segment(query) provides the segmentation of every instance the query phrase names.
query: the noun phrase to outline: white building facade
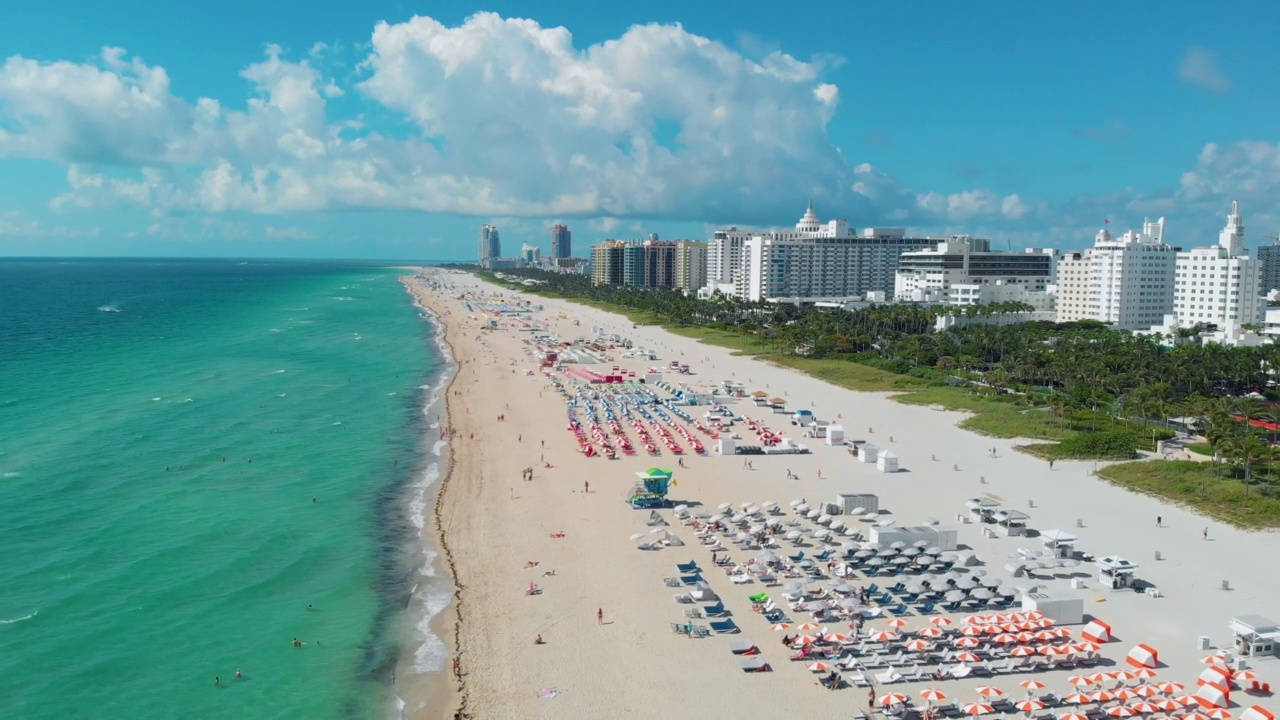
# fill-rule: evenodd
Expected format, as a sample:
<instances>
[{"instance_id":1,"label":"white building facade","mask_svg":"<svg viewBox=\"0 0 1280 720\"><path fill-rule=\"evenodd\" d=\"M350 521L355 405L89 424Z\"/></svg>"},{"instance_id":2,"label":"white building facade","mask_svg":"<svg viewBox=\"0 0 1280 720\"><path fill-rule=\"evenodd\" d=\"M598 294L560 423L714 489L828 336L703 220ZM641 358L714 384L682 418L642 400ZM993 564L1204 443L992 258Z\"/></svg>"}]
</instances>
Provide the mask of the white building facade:
<instances>
[{"instance_id":1,"label":"white building facade","mask_svg":"<svg viewBox=\"0 0 1280 720\"><path fill-rule=\"evenodd\" d=\"M1096 320L1124 330L1145 330L1160 323L1172 307L1176 260L1176 250L1164 242L1164 217L1155 222L1145 221L1142 232L1128 231L1115 240L1104 227L1096 236L1094 246L1083 252L1064 255L1057 265L1057 307L1058 321Z\"/></svg>"},{"instance_id":2,"label":"white building facade","mask_svg":"<svg viewBox=\"0 0 1280 720\"><path fill-rule=\"evenodd\" d=\"M676 245L675 270L675 287L687 294L696 292L707 284L708 280L707 262L708 258L708 243L685 240L679 240Z\"/></svg>"},{"instance_id":3,"label":"white building facade","mask_svg":"<svg viewBox=\"0 0 1280 720\"><path fill-rule=\"evenodd\" d=\"M936 248L902 253L895 278L894 298L899 301L936 303L954 305L971 305L1002 302L1023 302L1040 311L1053 310L1054 296L1047 293L1053 277L1057 257L1054 251L1034 249L1021 252L992 252L988 240L963 237L956 237L937 244Z\"/></svg>"},{"instance_id":4,"label":"white building facade","mask_svg":"<svg viewBox=\"0 0 1280 720\"><path fill-rule=\"evenodd\" d=\"M793 230L776 230L764 232L746 232L733 229L715 232L708 249L708 283L701 294L708 295L716 291L753 301L834 299L860 297L877 294L892 295L899 256L904 252L932 246L937 240L906 238L904 229L866 229L859 236L844 219L821 222L810 205Z\"/></svg>"},{"instance_id":5,"label":"white building facade","mask_svg":"<svg viewBox=\"0 0 1280 720\"><path fill-rule=\"evenodd\" d=\"M1262 283L1262 264L1258 259L1250 257L1244 245L1244 227L1237 202L1233 202L1231 212L1215 246L1194 249L1177 255L1172 317L1166 319L1165 325L1187 328L1200 324L1212 324L1231 335L1241 325L1262 323L1266 305Z\"/></svg>"}]
</instances>

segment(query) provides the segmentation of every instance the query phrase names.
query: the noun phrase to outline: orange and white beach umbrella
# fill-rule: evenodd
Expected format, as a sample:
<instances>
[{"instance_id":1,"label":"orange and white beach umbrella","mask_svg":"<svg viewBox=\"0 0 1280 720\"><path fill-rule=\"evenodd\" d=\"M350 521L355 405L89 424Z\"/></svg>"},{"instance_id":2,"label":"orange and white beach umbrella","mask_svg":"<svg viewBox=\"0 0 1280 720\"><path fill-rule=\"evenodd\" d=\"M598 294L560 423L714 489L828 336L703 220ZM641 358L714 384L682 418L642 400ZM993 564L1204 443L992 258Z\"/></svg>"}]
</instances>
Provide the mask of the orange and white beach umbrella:
<instances>
[{"instance_id":1,"label":"orange and white beach umbrella","mask_svg":"<svg viewBox=\"0 0 1280 720\"><path fill-rule=\"evenodd\" d=\"M1077 687L1083 687L1092 685L1097 683L1089 677L1078 675L1070 676L1066 681L1071 685Z\"/></svg>"},{"instance_id":2,"label":"orange and white beach umbrella","mask_svg":"<svg viewBox=\"0 0 1280 720\"><path fill-rule=\"evenodd\" d=\"M1255 672L1248 670L1240 670L1234 672L1232 675L1232 680L1237 683L1243 683L1256 681L1258 678Z\"/></svg>"},{"instance_id":3,"label":"orange and white beach umbrella","mask_svg":"<svg viewBox=\"0 0 1280 720\"><path fill-rule=\"evenodd\" d=\"M843 644L851 641L851 636L840 633L834 633L826 636L829 641L834 643Z\"/></svg>"},{"instance_id":4,"label":"orange and white beach umbrella","mask_svg":"<svg viewBox=\"0 0 1280 720\"><path fill-rule=\"evenodd\" d=\"M1107 710L1107 714L1112 717L1123 718L1131 717L1136 714L1134 710L1125 705L1118 705Z\"/></svg>"},{"instance_id":5,"label":"orange and white beach umbrella","mask_svg":"<svg viewBox=\"0 0 1280 720\"><path fill-rule=\"evenodd\" d=\"M816 636L810 635L801 635L793 638L793 644L808 645L813 644L817 640Z\"/></svg>"},{"instance_id":6,"label":"orange and white beach umbrella","mask_svg":"<svg viewBox=\"0 0 1280 720\"><path fill-rule=\"evenodd\" d=\"M984 625L990 623L990 616L986 615L975 615L966 616L963 621L965 625Z\"/></svg>"},{"instance_id":7,"label":"orange and white beach umbrella","mask_svg":"<svg viewBox=\"0 0 1280 720\"><path fill-rule=\"evenodd\" d=\"M1091 703L1092 699L1089 694L1077 692L1066 695L1063 699L1064 703L1080 705Z\"/></svg>"},{"instance_id":8,"label":"orange and white beach umbrella","mask_svg":"<svg viewBox=\"0 0 1280 720\"><path fill-rule=\"evenodd\" d=\"M1211 655L1201 658L1200 663L1208 665L1226 665L1227 663L1224 653L1216 653Z\"/></svg>"},{"instance_id":9,"label":"orange and white beach umbrella","mask_svg":"<svg viewBox=\"0 0 1280 720\"><path fill-rule=\"evenodd\" d=\"M1029 690L1035 690L1042 689L1046 687L1045 683L1032 679L1022 681L1019 683L1022 688Z\"/></svg>"},{"instance_id":10,"label":"orange and white beach umbrella","mask_svg":"<svg viewBox=\"0 0 1280 720\"><path fill-rule=\"evenodd\" d=\"M1209 720L1207 716L1200 712L1187 712L1189 713L1184 713L1178 716L1179 720Z\"/></svg>"},{"instance_id":11,"label":"orange and white beach umbrella","mask_svg":"<svg viewBox=\"0 0 1280 720\"><path fill-rule=\"evenodd\" d=\"M1058 720L1089 720L1087 715L1081 713L1069 712L1058 716Z\"/></svg>"},{"instance_id":12,"label":"orange and white beach umbrella","mask_svg":"<svg viewBox=\"0 0 1280 720\"><path fill-rule=\"evenodd\" d=\"M1008 633L1001 633L990 639L992 642L1000 644L1012 644L1017 643L1017 639L1015 635Z\"/></svg>"},{"instance_id":13,"label":"orange and white beach umbrella","mask_svg":"<svg viewBox=\"0 0 1280 720\"><path fill-rule=\"evenodd\" d=\"M794 628L798 631L804 633L815 631L821 629L821 625L817 623L809 622L799 624Z\"/></svg>"},{"instance_id":14,"label":"orange and white beach umbrella","mask_svg":"<svg viewBox=\"0 0 1280 720\"><path fill-rule=\"evenodd\" d=\"M808 666L808 670L812 672L825 672L829 670L831 666L828 662L819 661L813 663Z\"/></svg>"},{"instance_id":15,"label":"orange and white beach umbrella","mask_svg":"<svg viewBox=\"0 0 1280 720\"><path fill-rule=\"evenodd\" d=\"M933 646L931 642L919 639L913 639L904 644L905 649L912 652L918 652L926 650Z\"/></svg>"},{"instance_id":16,"label":"orange and white beach umbrella","mask_svg":"<svg viewBox=\"0 0 1280 720\"><path fill-rule=\"evenodd\" d=\"M1220 708L1214 708L1201 711L1203 715L1212 719L1213 720L1231 720L1232 714L1227 710Z\"/></svg>"},{"instance_id":17,"label":"orange and white beach umbrella","mask_svg":"<svg viewBox=\"0 0 1280 720\"><path fill-rule=\"evenodd\" d=\"M875 642L887 642L895 639L898 637L898 633L888 630L879 630L877 631L873 631L868 634L868 639L869 639Z\"/></svg>"},{"instance_id":18,"label":"orange and white beach umbrella","mask_svg":"<svg viewBox=\"0 0 1280 720\"><path fill-rule=\"evenodd\" d=\"M1136 712L1142 714L1152 714L1160 711L1160 708L1150 702L1140 701L1129 706Z\"/></svg>"},{"instance_id":19,"label":"orange and white beach umbrella","mask_svg":"<svg viewBox=\"0 0 1280 720\"><path fill-rule=\"evenodd\" d=\"M991 686L978 686L975 690L976 693L985 698L991 699L995 698L1004 697L1006 693L1001 689Z\"/></svg>"},{"instance_id":20,"label":"orange and white beach umbrella","mask_svg":"<svg viewBox=\"0 0 1280 720\"><path fill-rule=\"evenodd\" d=\"M935 688L926 688L920 692L920 697L928 701L942 701L947 699L947 695L939 689Z\"/></svg>"},{"instance_id":21,"label":"orange and white beach umbrella","mask_svg":"<svg viewBox=\"0 0 1280 720\"><path fill-rule=\"evenodd\" d=\"M1120 688L1113 691L1116 698L1121 701L1127 701L1139 697L1139 696L1136 692L1129 688Z\"/></svg>"},{"instance_id":22,"label":"orange and white beach umbrella","mask_svg":"<svg viewBox=\"0 0 1280 720\"><path fill-rule=\"evenodd\" d=\"M961 662L970 663L979 662L980 658L976 655L967 651L963 651L955 654L955 659Z\"/></svg>"},{"instance_id":23,"label":"orange and white beach umbrella","mask_svg":"<svg viewBox=\"0 0 1280 720\"><path fill-rule=\"evenodd\" d=\"M1131 690L1138 696L1146 698L1153 698L1162 694L1159 688L1154 685L1149 684L1137 686Z\"/></svg>"},{"instance_id":24,"label":"orange and white beach umbrella","mask_svg":"<svg viewBox=\"0 0 1280 720\"><path fill-rule=\"evenodd\" d=\"M1176 712L1182 709L1182 704L1172 699L1165 698L1153 700L1150 702L1164 712Z\"/></svg>"},{"instance_id":25,"label":"orange and white beach umbrella","mask_svg":"<svg viewBox=\"0 0 1280 720\"><path fill-rule=\"evenodd\" d=\"M1096 703L1102 703L1109 702L1115 699L1115 695L1109 690L1102 689L1092 692L1089 696L1092 701Z\"/></svg>"},{"instance_id":26,"label":"orange and white beach umbrella","mask_svg":"<svg viewBox=\"0 0 1280 720\"><path fill-rule=\"evenodd\" d=\"M908 624L908 621L902 618L891 618L886 622L886 626L893 628L900 629L904 627Z\"/></svg>"},{"instance_id":27,"label":"orange and white beach umbrella","mask_svg":"<svg viewBox=\"0 0 1280 720\"><path fill-rule=\"evenodd\" d=\"M955 624L951 618L944 616L936 616L930 619L930 622L933 626L941 628L945 627L949 627Z\"/></svg>"},{"instance_id":28,"label":"orange and white beach umbrella","mask_svg":"<svg viewBox=\"0 0 1280 720\"><path fill-rule=\"evenodd\" d=\"M962 707L962 711L966 714L975 716L994 712L994 707L987 703L976 702L978 703L970 703L966 704Z\"/></svg>"},{"instance_id":29,"label":"orange and white beach umbrella","mask_svg":"<svg viewBox=\"0 0 1280 720\"><path fill-rule=\"evenodd\" d=\"M1037 699L1029 698L1017 702L1013 705L1019 710L1026 713L1031 713L1037 710L1043 709L1045 707L1045 703Z\"/></svg>"},{"instance_id":30,"label":"orange and white beach umbrella","mask_svg":"<svg viewBox=\"0 0 1280 720\"><path fill-rule=\"evenodd\" d=\"M1150 668L1143 667L1130 671L1129 672L1133 678L1142 679L1154 679L1158 674Z\"/></svg>"},{"instance_id":31,"label":"orange and white beach umbrella","mask_svg":"<svg viewBox=\"0 0 1280 720\"><path fill-rule=\"evenodd\" d=\"M1162 694L1170 694L1182 692L1186 688L1182 683L1171 681L1162 681L1154 685Z\"/></svg>"},{"instance_id":32,"label":"orange and white beach umbrella","mask_svg":"<svg viewBox=\"0 0 1280 720\"><path fill-rule=\"evenodd\" d=\"M1019 646L1010 651L1010 655L1014 657L1025 657L1035 655L1036 651L1032 648L1025 646Z\"/></svg>"},{"instance_id":33,"label":"orange and white beach umbrella","mask_svg":"<svg viewBox=\"0 0 1280 720\"><path fill-rule=\"evenodd\" d=\"M771 625L770 629L775 632L784 632L790 630L792 627L792 625L788 623L778 623Z\"/></svg>"},{"instance_id":34,"label":"orange and white beach umbrella","mask_svg":"<svg viewBox=\"0 0 1280 720\"><path fill-rule=\"evenodd\" d=\"M956 639L953 643L956 647L969 648L977 647L980 643L979 639L972 637L961 637Z\"/></svg>"},{"instance_id":35,"label":"orange and white beach umbrella","mask_svg":"<svg viewBox=\"0 0 1280 720\"><path fill-rule=\"evenodd\" d=\"M1038 620L1044 618L1044 612L1040 610L1031 610L1021 613L1025 618L1029 620Z\"/></svg>"},{"instance_id":36,"label":"orange and white beach umbrella","mask_svg":"<svg viewBox=\"0 0 1280 720\"><path fill-rule=\"evenodd\" d=\"M1114 680L1118 680L1123 682L1127 682L1134 679L1134 675L1131 671L1125 670L1119 670L1106 673L1107 677Z\"/></svg>"},{"instance_id":37,"label":"orange and white beach umbrella","mask_svg":"<svg viewBox=\"0 0 1280 720\"><path fill-rule=\"evenodd\" d=\"M942 630L936 627L926 627L917 631L916 635L929 638L936 638L941 637L944 633Z\"/></svg>"},{"instance_id":38,"label":"orange and white beach umbrella","mask_svg":"<svg viewBox=\"0 0 1280 720\"><path fill-rule=\"evenodd\" d=\"M962 628L959 632L963 635L972 637L975 636L982 635L984 630L979 626L969 625Z\"/></svg>"},{"instance_id":39,"label":"orange and white beach umbrella","mask_svg":"<svg viewBox=\"0 0 1280 720\"><path fill-rule=\"evenodd\" d=\"M1074 645L1077 652L1083 652L1087 651L1092 652L1097 652L1101 649L1099 644L1089 641L1082 641Z\"/></svg>"},{"instance_id":40,"label":"orange and white beach umbrella","mask_svg":"<svg viewBox=\"0 0 1280 720\"><path fill-rule=\"evenodd\" d=\"M907 702L908 698L905 694L898 692L893 692L880 696L877 701L877 704L887 707L893 705L903 704Z\"/></svg>"},{"instance_id":41,"label":"orange and white beach umbrella","mask_svg":"<svg viewBox=\"0 0 1280 720\"><path fill-rule=\"evenodd\" d=\"M1072 633L1069 629L1061 627L1053 628L1052 631L1058 639L1067 639L1072 637Z\"/></svg>"}]
</instances>

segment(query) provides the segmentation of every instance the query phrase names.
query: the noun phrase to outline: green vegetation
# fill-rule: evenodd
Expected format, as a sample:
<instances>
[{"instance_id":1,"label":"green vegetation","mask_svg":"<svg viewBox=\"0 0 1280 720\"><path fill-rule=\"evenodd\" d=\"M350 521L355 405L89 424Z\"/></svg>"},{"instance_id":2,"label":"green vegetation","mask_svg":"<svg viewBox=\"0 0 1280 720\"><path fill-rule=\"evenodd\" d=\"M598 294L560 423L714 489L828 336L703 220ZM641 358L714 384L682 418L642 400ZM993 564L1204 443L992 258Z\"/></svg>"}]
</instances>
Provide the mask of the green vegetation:
<instances>
[{"instance_id":1,"label":"green vegetation","mask_svg":"<svg viewBox=\"0 0 1280 720\"><path fill-rule=\"evenodd\" d=\"M1185 446L1191 452L1209 457L1213 457L1214 451L1211 445L1207 443L1192 443Z\"/></svg>"},{"instance_id":2,"label":"green vegetation","mask_svg":"<svg viewBox=\"0 0 1280 720\"><path fill-rule=\"evenodd\" d=\"M1280 409L1247 397L1262 391L1270 395L1271 368L1280 367L1280 345L1252 348L1197 344L1192 331L1178 331L1173 348L1161 346L1158 338L1116 332L1097 322L993 324L964 322L1030 309L1018 303L943 308L902 305L873 306L855 311L746 301L720 295L702 300L673 291L595 285L586 277L519 269L508 274L540 281L538 286L524 290L624 314L637 324L659 324L676 333L797 370L854 390L894 392L897 401L971 413L961 426L990 436L1054 441L1024 446L1026 451L1044 458L1132 459L1140 448L1152 451L1157 440L1173 437L1171 418L1192 418L1209 443L1189 449L1218 459L1206 467L1228 490L1233 482L1267 497L1280 492L1272 473L1275 433L1263 433L1247 421L1280 422ZM961 316L954 326L934 332L939 313ZM1147 463L1159 469L1167 463Z\"/></svg>"},{"instance_id":3,"label":"green vegetation","mask_svg":"<svg viewBox=\"0 0 1280 720\"><path fill-rule=\"evenodd\" d=\"M1162 497L1239 527L1255 529L1280 527L1280 496L1275 485L1252 487L1241 478L1227 477L1216 473L1212 463L1162 460L1122 463L1103 468L1097 475L1112 483L1136 491Z\"/></svg>"}]
</instances>

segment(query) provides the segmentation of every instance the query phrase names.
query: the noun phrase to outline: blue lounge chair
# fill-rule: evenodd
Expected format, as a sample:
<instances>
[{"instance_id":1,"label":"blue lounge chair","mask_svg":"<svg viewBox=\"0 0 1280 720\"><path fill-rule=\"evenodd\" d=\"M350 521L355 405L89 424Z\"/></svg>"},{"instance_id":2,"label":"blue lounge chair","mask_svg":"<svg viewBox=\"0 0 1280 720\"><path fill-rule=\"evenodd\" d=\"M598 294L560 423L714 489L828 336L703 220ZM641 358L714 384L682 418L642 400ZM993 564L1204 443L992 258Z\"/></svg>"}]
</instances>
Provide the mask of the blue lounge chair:
<instances>
[{"instance_id":1,"label":"blue lounge chair","mask_svg":"<svg viewBox=\"0 0 1280 720\"><path fill-rule=\"evenodd\" d=\"M824 561L829 558L831 554L829 550L825 550L820 553L813 556L813 559L819 561Z\"/></svg>"},{"instance_id":2,"label":"blue lounge chair","mask_svg":"<svg viewBox=\"0 0 1280 720\"><path fill-rule=\"evenodd\" d=\"M890 593L896 593L902 591L905 587L903 583L896 583L891 586L886 588L886 591Z\"/></svg>"},{"instance_id":3,"label":"blue lounge chair","mask_svg":"<svg viewBox=\"0 0 1280 720\"><path fill-rule=\"evenodd\" d=\"M789 559L797 563L803 561L805 557L805 553L802 551L795 555L789 556Z\"/></svg>"},{"instance_id":4,"label":"blue lounge chair","mask_svg":"<svg viewBox=\"0 0 1280 720\"><path fill-rule=\"evenodd\" d=\"M873 583L866 588L868 595L873 595L881 591L877 584Z\"/></svg>"},{"instance_id":5,"label":"blue lounge chair","mask_svg":"<svg viewBox=\"0 0 1280 720\"><path fill-rule=\"evenodd\" d=\"M888 610L896 616L901 616L910 614L910 608L905 604L900 604Z\"/></svg>"},{"instance_id":6,"label":"blue lounge chair","mask_svg":"<svg viewBox=\"0 0 1280 720\"><path fill-rule=\"evenodd\" d=\"M901 596L901 601L905 603L915 603L919 598L918 594L912 594L908 593Z\"/></svg>"},{"instance_id":7,"label":"blue lounge chair","mask_svg":"<svg viewBox=\"0 0 1280 720\"><path fill-rule=\"evenodd\" d=\"M1011 606L1014 600L1014 598L1010 596L1006 596L990 603L990 606L999 609L1005 609Z\"/></svg>"},{"instance_id":8,"label":"blue lounge chair","mask_svg":"<svg viewBox=\"0 0 1280 720\"><path fill-rule=\"evenodd\" d=\"M766 620L771 623L775 623L786 622L787 620L785 613L780 609L776 609L762 614Z\"/></svg>"},{"instance_id":9,"label":"blue lounge chair","mask_svg":"<svg viewBox=\"0 0 1280 720\"><path fill-rule=\"evenodd\" d=\"M886 592L879 597L874 599L874 602L878 605L886 605L894 603L896 601L890 594Z\"/></svg>"},{"instance_id":10,"label":"blue lounge chair","mask_svg":"<svg viewBox=\"0 0 1280 720\"><path fill-rule=\"evenodd\" d=\"M930 601L922 604L919 608L920 613L923 615L927 614L931 614L935 612L935 603Z\"/></svg>"},{"instance_id":11,"label":"blue lounge chair","mask_svg":"<svg viewBox=\"0 0 1280 720\"><path fill-rule=\"evenodd\" d=\"M680 581L686 585L695 585L703 580L700 574L696 574L689 575L684 575L680 576Z\"/></svg>"},{"instance_id":12,"label":"blue lounge chair","mask_svg":"<svg viewBox=\"0 0 1280 720\"><path fill-rule=\"evenodd\" d=\"M687 563L678 563L676 566L679 572L684 574L695 573L699 571L698 565L696 561L691 561Z\"/></svg>"},{"instance_id":13,"label":"blue lounge chair","mask_svg":"<svg viewBox=\"0 0 1280 720\"><path fill-rule=\"evenodd\" d=\"M737 633L741 631L731 618L730 620L716 621L709 622L709 626L717 633L725 634L726 633Z\"/></svg>"},{"instance_id":14,"label":"blue lounge chair","mask_svg":"<svg viewBox=\"0 0 1280 720\"><path fill-rule=\"evenodd\" d=\"M942 606L943 610L947 612L955 612L959 610L961 606L961 601L947 603Z\"/></svg>"},{"instance_id":15,"label":"blue lounge chair","mask_svg":"<svg viewBox=\"0 0 1280 720\"><path fill-rule=\"evenodd\" d=\"M728 614L721 601L717 601L715 604L704 606L703 611L707 617L722 617Z\"/></svg>"}]
</instances>

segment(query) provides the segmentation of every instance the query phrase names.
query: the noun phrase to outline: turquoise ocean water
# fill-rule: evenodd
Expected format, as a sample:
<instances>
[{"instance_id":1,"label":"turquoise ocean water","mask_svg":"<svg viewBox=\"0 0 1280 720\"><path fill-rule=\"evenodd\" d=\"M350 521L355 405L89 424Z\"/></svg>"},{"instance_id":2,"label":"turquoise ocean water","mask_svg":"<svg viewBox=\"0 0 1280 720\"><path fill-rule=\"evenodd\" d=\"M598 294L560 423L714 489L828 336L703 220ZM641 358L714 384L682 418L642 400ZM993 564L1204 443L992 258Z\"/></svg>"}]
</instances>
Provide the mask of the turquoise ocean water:
<instances>
[{"instance_id":1,"label":"turquoise ocean water","mask_svg":"<svg viewBox=\"0 0 1280 720\"><path fill-rule=\"evenodd\" d=\"M0 718L364 718L385 716L409 595L423 559L406 550L415 530L405 508L432 454L423 406L442 370L432 333L391 270L326 264L201 261L0 261Z\"/></svg>"}]
</instances>

